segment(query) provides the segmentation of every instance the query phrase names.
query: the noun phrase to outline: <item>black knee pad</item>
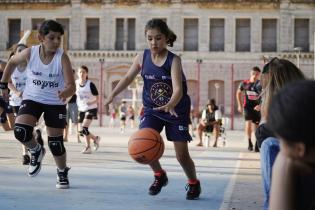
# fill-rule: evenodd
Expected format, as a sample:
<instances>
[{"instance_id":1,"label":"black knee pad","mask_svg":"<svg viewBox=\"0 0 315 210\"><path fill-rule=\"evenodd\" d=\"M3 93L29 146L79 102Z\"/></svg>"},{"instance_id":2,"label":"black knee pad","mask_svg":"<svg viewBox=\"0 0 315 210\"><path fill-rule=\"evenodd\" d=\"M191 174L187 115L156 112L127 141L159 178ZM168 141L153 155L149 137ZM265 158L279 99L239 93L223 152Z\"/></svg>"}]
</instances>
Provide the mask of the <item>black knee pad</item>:
<instances>
[{"instance_id":1,"label":"black knee pad","mask_svg":"<svg viewBox=\"0 0 315 210\"><path fill-rule=\"evenodd\" d=\"M14 130L14 134L16 139L23 143L31 141L33 137L33 126L27 125L25 124L15 123Z\"/></svg>"},{"instance_id":2,"label":"black knee pad","mask_svg":"<svg viewBox=\"0 0 315 210\"><path fill-rule=\"evenodd\" d=\"M48 145L51 151L54 156L60 156L64 154L65 154L65 149L63 141L63 136L59 136L55 137L48 136Z\"/></svg>"},{"instance_id":3,"label":"black knee pad","mask_svg":"<svg viewBox=\"0 0 315 210\"><path fill-rule=\"evenodd\" d=\"M88 127L83 127L82 134L86 136L88 136L90 133L88 129Z\"/></svg>"}]
</instances>

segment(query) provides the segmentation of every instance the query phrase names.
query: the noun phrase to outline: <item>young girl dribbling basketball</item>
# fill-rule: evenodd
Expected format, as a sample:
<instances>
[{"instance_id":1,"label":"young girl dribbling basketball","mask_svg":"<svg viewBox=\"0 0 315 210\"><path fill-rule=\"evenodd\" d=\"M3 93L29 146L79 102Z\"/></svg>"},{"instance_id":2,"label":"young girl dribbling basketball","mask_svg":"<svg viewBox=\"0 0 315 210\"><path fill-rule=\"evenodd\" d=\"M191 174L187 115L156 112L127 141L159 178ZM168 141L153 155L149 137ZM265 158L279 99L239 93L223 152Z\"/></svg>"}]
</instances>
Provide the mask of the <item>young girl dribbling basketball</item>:
<instances>
[{"instance_id":1,"label":"young girl dribbling basketball","mask_svg":"<svg viewBox=\"0 0 315 210\"><path fill-rule=\"evenodd\" d=\"M117 95L130 84L140 71L144 81L143 92L143 97L144 113L140 123L140 128L151 128L156 130L160 133L165 126L167 140L173 141L177 159L182 167L188 179L186 199L191 200L198 199L201 192L200 183L196 176L195 165L189 154L187 142L192 141L188 127L191 102L187 92L187 86L185 77L182 70L181 61L179 57L168 50L167 46L173 47L173 43L176 39L176 35L171 31L163 20L159 19L152 19L145 25L145 35L150 49L146 49L143 53L138 54L135 58L129 70L123 79L121 79L105 103L105 106L112 102L114 97ZM158 160L149 164L153 171L155 179L149 190L149 195L156 195L160 192L162 187L167 185L168 181L166 173L162 168Z\"/></svg>"}]
</instances>

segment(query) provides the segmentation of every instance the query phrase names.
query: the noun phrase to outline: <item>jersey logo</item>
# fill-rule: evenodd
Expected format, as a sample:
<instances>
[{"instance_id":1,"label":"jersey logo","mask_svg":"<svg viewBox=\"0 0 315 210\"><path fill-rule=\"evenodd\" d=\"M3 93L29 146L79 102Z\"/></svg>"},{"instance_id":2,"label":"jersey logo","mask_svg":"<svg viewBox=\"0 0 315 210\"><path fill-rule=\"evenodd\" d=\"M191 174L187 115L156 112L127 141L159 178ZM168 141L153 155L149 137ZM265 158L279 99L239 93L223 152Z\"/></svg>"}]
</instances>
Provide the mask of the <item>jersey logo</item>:
<instances>
[{"instance_id":1,"label":"jersey logo","mask_svg":"<svg viewBox=\"0 0 315 210\"><path fill-rule=\"evenodd\" d=\"M33 79L33 84L36 86L41 86L41 89L43 89L47 87L52 88L57 88L59 85L59 83L50 81L43 81L35 79L34 81Z\"/></svg>"},{"instance_id":2,"label":"jersey logo","mask_svg":"<svg viewBox=\"0 0 315 210\"><path fill-rule=\"evenodd\" d=\"M172 90L171 86L165 83L161 82L160 82L152 85L150 91L151 100L158 106L163 106L168 103L172 95Z\"/></svg>"}]
</instances>

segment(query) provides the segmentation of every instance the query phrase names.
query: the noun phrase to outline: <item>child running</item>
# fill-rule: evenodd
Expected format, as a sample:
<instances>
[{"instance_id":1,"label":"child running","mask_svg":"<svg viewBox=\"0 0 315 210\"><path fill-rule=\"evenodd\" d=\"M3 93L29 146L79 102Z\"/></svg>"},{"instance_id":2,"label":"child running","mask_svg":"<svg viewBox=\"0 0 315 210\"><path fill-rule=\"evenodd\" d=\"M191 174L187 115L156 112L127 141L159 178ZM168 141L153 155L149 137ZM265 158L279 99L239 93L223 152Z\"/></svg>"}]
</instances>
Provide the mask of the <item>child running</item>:
<instances>
[{"instance_id":1,"label":"child running","mask_svg":"<svg viewBox=\"0 0 315 210\"><path fill-rule=\"evenodd\" d=\"M5 98L8 98L7 94L8 82L13 72L18 65L26 61L27 63L26 72L27 76L26 85L23 94L23 98L14 127L14 137L27 147L30 151L31 159L28 171L28 175L32 177L36 176L40 171L43 158L45 154L45 149L34 140L33 131L35 125L42 113L44 114L44 118L47 129L48 141L48 145L54 157L57 168L57 181L56 188L61 189L69 188L68 172L70 168L66 165L66 152L63 141L63 131L66 121L66 108L65 103L66 99L74 94L75 90L75 84L70 61L68 57L60 47L61 41L61 37L64 33L63 27L57 22L53 20L46 20L40 25L38 37L40 44L24 50L10 59L5 69L0 84L0 88Z\"/></svg>"},{"instance_id":2,"label":"child running","mask_svg":"<svg viewBox=\"0 0 315 210\"><path fill-rule=\"evenodd\" d=\"M26 61L22 63L21 63L16 67L11 76L11 80L8 84L8 87L10 91L10 97L9 104L12 108L15 117L17 116L22 100L23 92L25 88L27 78L26 71L27 62ZM30 157L27 150L26 146L22 144L22 164L25 165L29 165L30 161ZM23 50L28 48L27 45L26 45L22 43L18 43L14 48L15 48L13 53L12 53L10 57L11 57L18 54L22 52ZM40 129L36 128L34 134L34 139L43 146L43 141ZM12 126L13 128L13 123Z\"/></svg>"},{"instance_id":3,"label":"child running","mask_svg":"<svg viewBox=\"0 0 315 210\"><path fill-rule=\"evenodd\" d=\"M90 140L92 139L94 143L94 151L97 151L99 147L100 137L94 135L89 131L89 127L91 124L93 119L97 119L97 109L99 96L98 95L98 91L94 83L88 80L88 68L83 65L78 70L78 80L76 80L76 88L77 102L79 113L79 122L82 127L80 134L85 137L86 145L81 154L91 154L92 152L90 144Z\"/></svg>"},{"instance_id":4,"label":"child running","mask_svg":"<svg viewBox=\"0 0 315 210\"><path fill-rule=\"evenodd\" d=\"M185 77L182 70L181 61L179 57L168 50L167 46L172 47L177 36L171 31L163 20L159 19L152 19L145 25L145 34L148 45L150 49L146 49L135 57L132 65L123 79L121 79L105 103L106 106L113 101L114 97L127 87L135 78L140 71L144 81L143 96L144 113L140 123L140 128L150 128L154 129L160 133L165 126L167 140L173 141L177 159L182 167L188 179L186 200L191 200L198 199L201 192L200 183L196 176L195 165L189 154L188 147L188 142L192 140L188 128L190 108L191 105L189 96L187 94L187 86ZM153 171L155 179L149 190L149 195L156 195L160 192L162 187L167 185L168 179L165 171L161 166L158 160L149 164Z\"/></svg>"}]
</instances>

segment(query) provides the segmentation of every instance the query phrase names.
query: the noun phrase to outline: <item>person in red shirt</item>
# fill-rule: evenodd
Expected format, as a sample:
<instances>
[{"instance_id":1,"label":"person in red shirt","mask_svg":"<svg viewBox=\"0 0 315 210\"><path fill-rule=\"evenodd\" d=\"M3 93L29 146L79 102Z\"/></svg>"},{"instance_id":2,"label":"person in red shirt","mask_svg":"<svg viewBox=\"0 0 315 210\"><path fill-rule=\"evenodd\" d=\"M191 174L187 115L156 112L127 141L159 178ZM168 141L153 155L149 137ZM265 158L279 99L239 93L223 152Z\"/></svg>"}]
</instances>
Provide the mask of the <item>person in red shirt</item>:
<instances>
[{"instance_id":1,"label":"person in red shirt","mask_svg":"<svg viewBox=\"0 0 315 210\"><path fill-rule=\"evenodd\" d=\"M238 105L238 110L239 112L244 114L245 122L245 130L246 136L248 140L248 150L251 151L253 150L253 144L251 140L252 128L256 129L260 121L261 116L260 111L260 94L262 89L261 86L259 78L261 72L259 68L255 66L256 67L253 67L250 73L250 79L241 82L236 94L237 101ZM255 151L258 152L258 147L256 143L255 147ZM242 93L244 93L243 104L242 103Z\"/></svg>"}]
</instances>

